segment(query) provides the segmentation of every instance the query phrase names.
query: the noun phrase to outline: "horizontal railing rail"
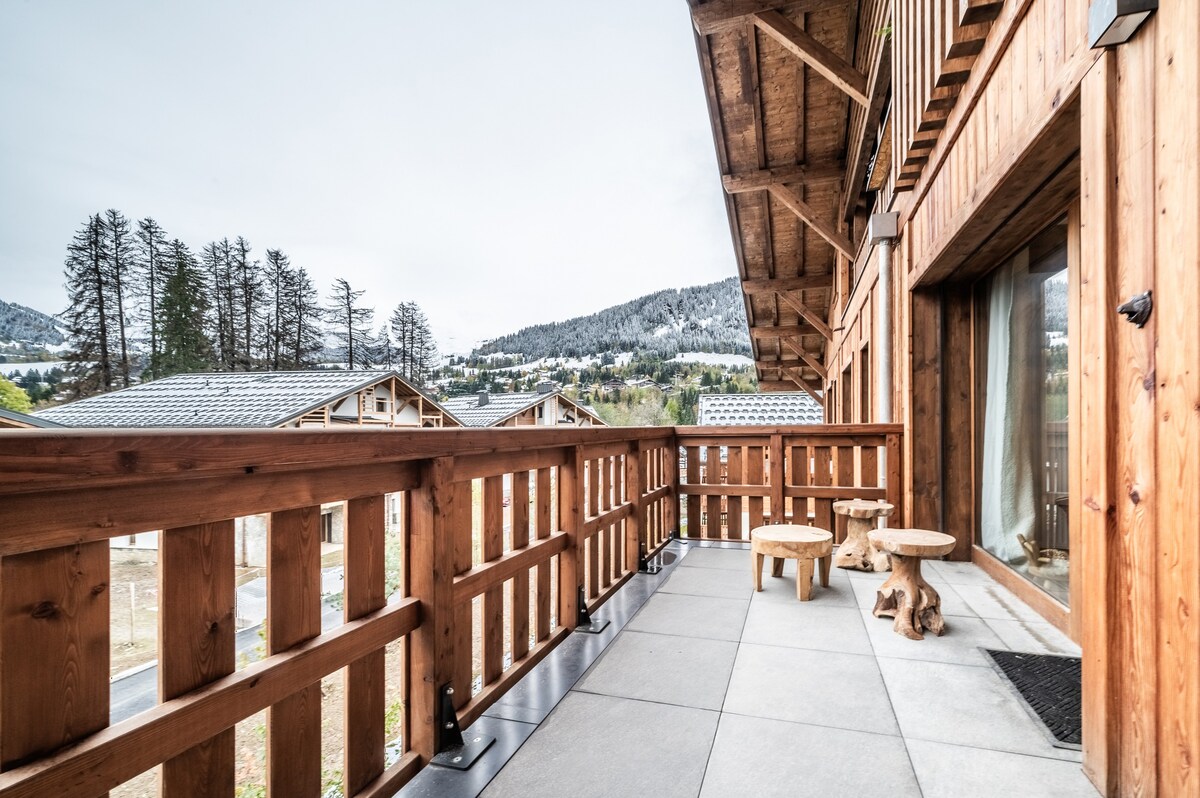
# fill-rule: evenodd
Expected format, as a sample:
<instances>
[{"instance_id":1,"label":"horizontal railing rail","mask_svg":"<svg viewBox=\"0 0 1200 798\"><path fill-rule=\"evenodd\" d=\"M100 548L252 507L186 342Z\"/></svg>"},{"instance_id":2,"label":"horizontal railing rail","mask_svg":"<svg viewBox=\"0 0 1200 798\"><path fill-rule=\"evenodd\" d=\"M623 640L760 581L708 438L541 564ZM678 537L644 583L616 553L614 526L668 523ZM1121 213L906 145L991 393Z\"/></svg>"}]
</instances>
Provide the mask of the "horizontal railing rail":
<instances>
[{"instance_id":1,"label":"horizontal railing rail","mask_svg":"<svg viewBox=\"0 0 1200 798\"><path fill-rule=\"evenodd\" d=\"M693 536L701 525L723 537L745 536L736 523L713 527L691 519L693 507L739 506L766 519L809 513L848 491L892 496L898 477L884 488L870 478L878 449L886 452L887 473L899 466L899 427L629 428L464 430L90 431L37 430L0 433L0 796L101 796L156 766L162 796L233 796L238 775L235 727L266 710L262 779L270 796L319 796L331 777L322 771L322 679L342 674L340 785L346 796L390 795L444 748L444 724L469 725L567 636L586 609L594 612L679 530L681 496ZM110 725L111 539L157 532L158 699L154 708ZM266 606L262 659L238 667L236 648L235 538L248 516L265 516ZM323 504L344 507L342 622L322 629ZM699 450L722 464L721 482L705 480ZM818 464L785 481L779 468L807 459ZM845 451L854 453L854 483L842 479ZM399 706L399 742L385 731ZM384 698L387 684L399 685L399 702ZM399 644L399 664L386 657Z\"/></svg>"}]
</instances>

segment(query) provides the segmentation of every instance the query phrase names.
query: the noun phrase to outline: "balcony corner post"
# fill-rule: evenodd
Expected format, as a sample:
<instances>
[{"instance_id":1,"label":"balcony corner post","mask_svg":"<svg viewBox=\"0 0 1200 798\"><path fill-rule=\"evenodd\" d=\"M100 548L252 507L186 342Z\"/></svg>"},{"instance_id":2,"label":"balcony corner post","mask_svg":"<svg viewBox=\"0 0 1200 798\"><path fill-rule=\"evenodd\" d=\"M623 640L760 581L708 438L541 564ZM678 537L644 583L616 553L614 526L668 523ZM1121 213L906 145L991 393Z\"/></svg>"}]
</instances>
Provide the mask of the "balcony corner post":
<instances>
[{"instance_id":1,"label":"balcony corner post","mask_svg":"<svg viewBox=\"0 0 1200 798\"><path fill-rule=\"evenodd\" d=\"M579 612L580 589L583 585L580 563L582 538L582 511L584 500L584 467L583 446L577 445L568 450L567 462L558 467L558 524L561 531L567 534L567 544L559 556L558 623L571 631L575 628Z\"/></svg>"},{"instance_id":2,"label":"balcony corner post","mask_svg":"<svg viewBox=\"0 0 1200 798\"><path fill-rule=\"evenodd\" d=\"M641 554L644 548L645 508L643 496L641 451L638 443L634 442L625 456L624 489L624 499L633 505L632 511L625 521L625 532L624 551L625 557L624 570L631 572L637 572L642 559Z\"/></svg>"},{"instance_id":3,"label":"balcony corner post","mask_svg":"<svg viewBox=\"0 0 1200 798\"><path fill-rule=\"evenodd\" d=\"M770 439L770 456L769 473L770 495L770 520L772 524L781 524L785 522L784 493L785 470L784 465L784 449L781 434L771 434Z\"/></svg>"}]
</instances>

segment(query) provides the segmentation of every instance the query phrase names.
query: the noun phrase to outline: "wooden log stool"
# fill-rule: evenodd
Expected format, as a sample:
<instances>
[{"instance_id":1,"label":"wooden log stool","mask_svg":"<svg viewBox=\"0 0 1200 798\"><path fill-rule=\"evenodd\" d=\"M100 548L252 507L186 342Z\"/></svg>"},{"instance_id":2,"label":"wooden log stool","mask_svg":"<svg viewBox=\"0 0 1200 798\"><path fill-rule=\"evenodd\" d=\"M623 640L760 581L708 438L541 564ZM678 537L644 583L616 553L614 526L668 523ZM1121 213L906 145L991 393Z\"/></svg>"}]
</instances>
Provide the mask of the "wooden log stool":
<instances>
[{"instance_id":1,"label":"wooden log stool","mask_svg":"<svg viewBox=\"0 0 1200 798\"><path fill-rule=\"evenodd\" d=\"M832 508L836 514L847 516L847 537L839 546L833 562L837 567L869 572L873 571L880 572L887 571L890 567L888 555L874 547L868 538L868 533L875 529L877 518L890 516L894 511L894 506L888 502L855 499L835 501Z\"/></svg>"},{"instance_id":2,"label":"wooden log stool","mask_svg":"<svg viewBox=\"0 0 1200 798\"><path fill-rule=\"evenodd\" d=\"M772 556L772 577L781 577L785 558L797 559L797 596L800 601L808 601L811 597L813 570L813 561L818 559L821 585L827 588L832 550L832 536L830 532L813 527L798 525L772 525L755 528L751 532L751 549L755 591L762 591L762 572L765 556Z\"/></svg>"},{"instance_id":3,"label":"wooden log stool","mask_svg":"<svg viewBox=\"0 0 1200 798\"><path fill-rule=\"evenodd\" d=\"M894 632L914 640L923 640L923 631L928 630L939 636L946 630L940 607L940 597L936 590L922 578L920 567L921 559L940 557L952 551L956 541L949 535L934 531L915 529L882 529L869 532L869 540L877 548L892 556L892 573L879 589L873 613L875 617L894 617Z\"/></svg>"}]
</instances>

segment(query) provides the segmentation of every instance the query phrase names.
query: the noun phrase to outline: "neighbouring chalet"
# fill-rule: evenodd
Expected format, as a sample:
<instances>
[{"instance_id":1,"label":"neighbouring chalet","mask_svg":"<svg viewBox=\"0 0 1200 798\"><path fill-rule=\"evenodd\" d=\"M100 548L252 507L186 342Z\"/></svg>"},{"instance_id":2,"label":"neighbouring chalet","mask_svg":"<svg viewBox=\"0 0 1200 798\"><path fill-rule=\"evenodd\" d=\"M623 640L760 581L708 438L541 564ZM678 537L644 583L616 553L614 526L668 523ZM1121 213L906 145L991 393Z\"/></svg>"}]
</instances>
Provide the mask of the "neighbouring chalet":
<instances>
[{"instance_id":1,"label":"neighbouring chalet","mask_svg":"<svg viewBox=\"0 0 1200 798\"><path fill-rule=\"evenodd\" d=\"M0 408L0 429L30 429L41 428L46 429L64 426L52 421L16 411Z\"/></svg>"},{"instance_id":2,"label":"neighbouring chalet","mask_svg":"<svg viewBox=\"0 0 1200 798\"><path fill-rule=\"evenodd\" d=\"M783 426L824 424L824 407L805 392L775 392L760 394L703 394L699 395L698 426Z\"/></svg>"},{"instance_id":3,"label":"neighbouring chalet","mask_svg":"<svg viewBox=\"0 0 1200 798\"><path fill-rule=\"evenodd\" d=\"M171 428L302 428L343 426L402 427L458 427L463 425L434 400L393 371L336 371L234 372L183 374L88 398L38 412L35 418L68 427Z\"/></svg>"},{"instance_id":4,"label":"neighbouring chalet","mask_svg":"<svg viewBox=\"0 0 1200 798\"><path fill-rule=\"evenodd\" d=\"M464 425L472 427L563 426L585 427L606 425L593 410L573 401L549 384L542 384L535 392L490 394L485 391L451 398L442 403L446 410Z\"/></svg>"}]
</instances>

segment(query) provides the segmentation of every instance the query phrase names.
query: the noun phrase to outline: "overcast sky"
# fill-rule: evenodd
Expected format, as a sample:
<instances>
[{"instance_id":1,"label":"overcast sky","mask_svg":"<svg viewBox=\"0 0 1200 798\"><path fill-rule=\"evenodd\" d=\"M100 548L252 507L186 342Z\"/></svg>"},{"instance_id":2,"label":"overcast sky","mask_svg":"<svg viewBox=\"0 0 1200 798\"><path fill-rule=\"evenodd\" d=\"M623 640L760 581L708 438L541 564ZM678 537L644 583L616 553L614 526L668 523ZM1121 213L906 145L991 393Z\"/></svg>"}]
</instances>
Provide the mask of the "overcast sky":
<instances>
[{"instance_id":1,"label":"overcast sky","mask_svg":"<svg viewBox=\"0 0 1200 798\"><path fill-rule=\"evenodd\" d=\"M399 300L415 300L424 308L445 351L463 351L478 339L601 309L654 290L710 282L736 273L700 77L685 0L385 2L79 2L0 0L0 297L53 313L63 309L62 262L70 237L90 213L114 206L132 219L150 216L197 251L210 239L244 234L260 257L267 247L280 247L314 275L323 295L337 276L366 291L379 325Z\"/></svg>"}]
</instances>

